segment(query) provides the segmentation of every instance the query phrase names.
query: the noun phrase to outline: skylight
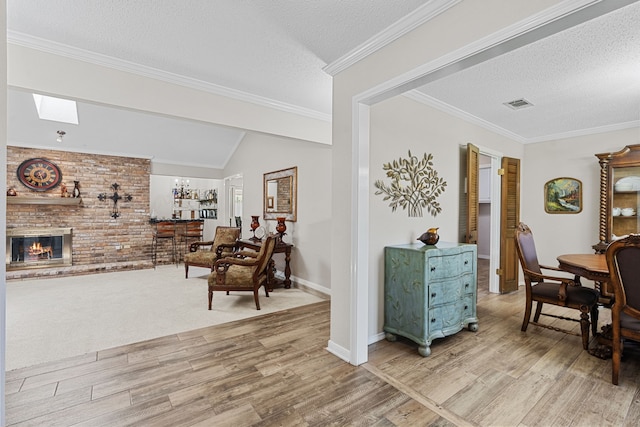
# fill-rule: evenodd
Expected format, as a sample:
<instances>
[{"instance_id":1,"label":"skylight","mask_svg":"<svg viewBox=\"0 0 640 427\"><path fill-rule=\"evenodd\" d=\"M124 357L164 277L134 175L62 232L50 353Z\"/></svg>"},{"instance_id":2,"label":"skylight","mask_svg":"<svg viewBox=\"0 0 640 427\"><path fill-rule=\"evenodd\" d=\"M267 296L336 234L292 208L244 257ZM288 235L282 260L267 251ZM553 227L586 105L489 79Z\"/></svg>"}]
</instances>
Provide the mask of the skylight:
<instances>
[{"instance_id":1,"label":"skylight","mask_svg":"<svg viewBox=\"0 0 640 427\"><path fill-rule=\"evenodd\" d=\"M53 121L78 125L78 119L76 103L75 101L47 96L37 94L33 94L33 96L37 111L40 119Z\"/></svg>"}]
</instances>

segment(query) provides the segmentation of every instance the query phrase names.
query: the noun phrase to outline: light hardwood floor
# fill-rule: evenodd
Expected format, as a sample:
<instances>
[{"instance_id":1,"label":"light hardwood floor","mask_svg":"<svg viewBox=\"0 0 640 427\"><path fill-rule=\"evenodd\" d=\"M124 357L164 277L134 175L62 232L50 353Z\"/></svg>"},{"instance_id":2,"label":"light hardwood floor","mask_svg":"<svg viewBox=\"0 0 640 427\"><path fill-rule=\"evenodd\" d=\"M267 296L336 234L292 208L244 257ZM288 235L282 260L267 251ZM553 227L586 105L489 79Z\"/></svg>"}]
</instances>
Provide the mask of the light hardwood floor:
<instances>
[{"instance_id":1,"label":"light hardwood floor","mask_svg":"<svg viewBox=\"0 0 640 427\"><path fill-rule=\"evenodd\" d=\"M507 295L494 295L479 289L478 313L480 330L476 333L464 330L453 336L433 341L430 357L419 357L415 343L401 339L394 343L381 341L370 346L369 362L359 367L353 367L325 351L329 335L329 301L286 311L170 336L13 371L7 373L6 419L9 426L192 426L355 425L442 426L465 425L511 426L640 426L640 348L629 345L623 361L619 386L611 385L611 360L599 360L581 349L580 338L533 326L525 333L520 332L524 300L523 291ZM601 308L601 319L606 322L609 314Z\"/></svg>"}]
</instances>

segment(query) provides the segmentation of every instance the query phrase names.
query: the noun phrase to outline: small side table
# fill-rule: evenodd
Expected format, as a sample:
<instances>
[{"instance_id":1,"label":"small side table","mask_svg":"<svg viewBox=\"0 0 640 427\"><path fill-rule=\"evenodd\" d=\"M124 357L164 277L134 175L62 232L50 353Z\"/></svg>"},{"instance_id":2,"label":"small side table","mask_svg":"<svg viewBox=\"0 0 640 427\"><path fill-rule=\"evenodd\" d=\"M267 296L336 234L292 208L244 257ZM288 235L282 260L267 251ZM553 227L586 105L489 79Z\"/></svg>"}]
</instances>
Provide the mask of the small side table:
<instances>
[{"instance_id":1,"label":"small side table","mask_svg":"<svg viewBox=\"0 0 640 427\"><path fill-rule=\"evenodd\" d=\"M291 287L291 282L290 278L291 274L291 270L290 263L293 244L286 243L281 241L278 241L275 246L274 250L274 254L279 253L283 253L285 257L285 278L282 283L287 290ZM243 239L238 241L239 249L248 248L257 251L259 251L262 245L262 240ZM273 270L274 262L272 258L270 261L271 268L269 268L269 273L267 281L269 289L271 292L276 281L273 275Z\"/></svg>"}]
</instances>

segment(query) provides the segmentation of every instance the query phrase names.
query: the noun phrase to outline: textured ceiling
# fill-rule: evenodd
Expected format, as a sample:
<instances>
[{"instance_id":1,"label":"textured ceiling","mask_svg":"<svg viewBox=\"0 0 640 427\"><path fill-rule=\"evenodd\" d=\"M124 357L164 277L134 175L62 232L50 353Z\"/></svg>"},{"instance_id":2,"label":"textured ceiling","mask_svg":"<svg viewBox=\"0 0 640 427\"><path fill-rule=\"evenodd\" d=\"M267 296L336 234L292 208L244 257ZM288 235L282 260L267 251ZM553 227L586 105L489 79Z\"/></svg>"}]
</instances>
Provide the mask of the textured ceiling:
<instances>
[{"instance_id":1,"label":"textured ceiling","mask_svg":"<svg viewBox=\"0 0 640 427\"><path fill-rule=\"evenodd\" d=\"M112 0L108 1L64 0L7 0L8 42L25 42L34 47L63 46L68 52L100 54L112 59L242 92L319 117L331 117L331 77L322 69L358 48L402 18L443 0L326 0L304 1L280 0L191 0L187 2L170 0ZM623 9L434 82L420 89L420 100L523 142L533 142L557 136L636 125L640 119L639 56L640 47L639 2ZM244 131L88 104L79 104L80 125L67 131L63 148L103 152L107 146L116 154L145 155L162 162L222 168L242 137ZM27 146L47 146L55 142L55 131L65 126L37 120L29 94L9 90L9 142ZM501 104L523 96L536 106L514 112ZM209 158L189 157L187 153L201 153L203 146L216 153ZM184 148L178 155L172 148L178 144Z\"/></svg>"},{"instance_id":2,"label":"textured ceiling","mask_svg":"<svg viewBox=\"0 0 640 427\"><path fill-rule=\"evenodd\" d=\"M424 86L419 91L441 104L454 107L468 117L486 123L523 142L533 142L628 127L637 127L640 123L640 3L635 3L497 57ZM516 110L511 109L503 104L521 98L528 100L534 106Z\"/></svg>"}]
</instances>

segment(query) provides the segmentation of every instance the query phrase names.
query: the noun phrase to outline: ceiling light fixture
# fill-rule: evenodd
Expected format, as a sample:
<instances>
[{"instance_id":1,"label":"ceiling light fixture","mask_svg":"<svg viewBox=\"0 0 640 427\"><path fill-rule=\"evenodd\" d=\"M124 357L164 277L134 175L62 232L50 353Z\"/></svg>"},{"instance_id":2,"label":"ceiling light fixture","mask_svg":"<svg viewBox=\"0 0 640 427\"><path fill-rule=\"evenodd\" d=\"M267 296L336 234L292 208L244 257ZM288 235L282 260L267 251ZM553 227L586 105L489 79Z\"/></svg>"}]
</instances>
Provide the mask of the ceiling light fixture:
<instances>
[{"instance_id":1,"label":"ceiling light fixture","mask_svg":"<svg viewBox=\"0 0 640 427\"><path fill-rule=\"evenodd\" d=\"M58 136L56 140L59 144L60 143L63 141L63 138L66 133L65 131L59 130L57 132Z\"/></svg>"}]
</instances>

